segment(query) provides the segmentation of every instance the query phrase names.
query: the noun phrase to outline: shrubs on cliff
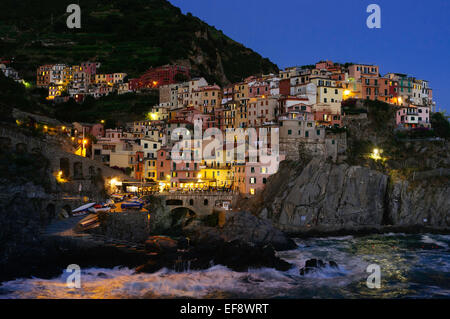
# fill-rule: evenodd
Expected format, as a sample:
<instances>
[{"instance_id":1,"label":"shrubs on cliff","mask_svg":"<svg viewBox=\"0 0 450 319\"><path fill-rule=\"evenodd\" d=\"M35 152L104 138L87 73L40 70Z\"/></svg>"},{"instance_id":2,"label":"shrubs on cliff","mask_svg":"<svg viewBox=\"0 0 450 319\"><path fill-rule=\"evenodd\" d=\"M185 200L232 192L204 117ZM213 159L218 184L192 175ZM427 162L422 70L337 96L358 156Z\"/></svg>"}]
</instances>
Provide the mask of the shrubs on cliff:
<instances>
[{"instance_id":1,"label":"shrubs on cliff","mask_svg":"<svg viewBox=\"0 0 450 319\"><path fill-rule=\"evenodd\" d=\"M448 139L450 138L450 123L445 117L442 113L438 112L432 114L430 120L434 131L436 135L436 136Z\"/></svg>"},{"instance_id":2,"label":"shrubs on cliff","mask_svg":"<svg viewBox=\"0 0 450 319\"><path fill-rule=\"evenodd\" d=\"M384 133L391 133L395 125L395 108L391 105L381 101L375 100L365 100L364 103L368 110L368 116L371 124L377 131L388 130Z\"/></svg>"},{"instance_id":3,"label":"shrubs on cliff","mask_svg":"<svg viewBox=\"0 0 450 319\"><path fill-rule=\"evenodd\" d=\"M0 176L13 183L24 183L30 181L37 185L41 185L45 186L50 183L46 174L46 169L48 165L48 161L42 154L36 153L32 153L32 154L22 150L16 150L16 151L9 149L8 151L0 152Z\"/></svg>"}]
</instances>

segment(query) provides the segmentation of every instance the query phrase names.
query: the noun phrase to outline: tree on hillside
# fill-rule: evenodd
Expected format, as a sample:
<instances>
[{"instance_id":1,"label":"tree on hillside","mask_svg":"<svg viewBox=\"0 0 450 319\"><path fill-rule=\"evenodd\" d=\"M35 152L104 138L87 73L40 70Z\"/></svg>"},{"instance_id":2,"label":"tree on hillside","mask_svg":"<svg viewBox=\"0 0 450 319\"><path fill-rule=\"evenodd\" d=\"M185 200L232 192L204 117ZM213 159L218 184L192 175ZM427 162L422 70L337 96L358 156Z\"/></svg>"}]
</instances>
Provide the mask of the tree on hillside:
<instances>
[{"instance_id":1,"label":"tree on hillside","mask_svg":"<svg viewBox=\"0 0 450 319\"><path fill-rule=\"evenodd\" d=\"M430 121L433 129L438 137L446 138L446 139L450 138L450 123L446 118L443 113L437 112L432 114Z\"/></svg>"}]
</instances>

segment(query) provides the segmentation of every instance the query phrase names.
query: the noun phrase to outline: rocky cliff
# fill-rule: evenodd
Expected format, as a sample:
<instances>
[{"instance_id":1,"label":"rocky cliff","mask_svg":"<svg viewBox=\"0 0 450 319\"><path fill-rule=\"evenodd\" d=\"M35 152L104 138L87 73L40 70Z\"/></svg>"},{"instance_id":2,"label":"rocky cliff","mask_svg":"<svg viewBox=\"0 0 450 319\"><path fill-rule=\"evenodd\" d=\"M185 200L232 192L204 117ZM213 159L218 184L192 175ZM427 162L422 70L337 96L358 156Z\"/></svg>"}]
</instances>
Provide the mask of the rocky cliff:
<instances>
[{"instance_id":1,"label":"rocky cliff","mask_svg":"<svg viewBox=\"0 0 450 319\"><path fill-rule=\"evenodd\" d=\"M450 226L450 184L446 169L443 176L434 177L417 181L410 181L402 179L397 179L382 172L365 167L342 164L335 164L319 159L314 159L304 167L298 164L290 162L282 163L279 172L271 178L264 192L253 201L247 204L247 208L259 216L270 220L279 228L290 233L356 231L364 229L381 229L385 227L426 227L449 230Z\"/></svg>"}]
</instances>

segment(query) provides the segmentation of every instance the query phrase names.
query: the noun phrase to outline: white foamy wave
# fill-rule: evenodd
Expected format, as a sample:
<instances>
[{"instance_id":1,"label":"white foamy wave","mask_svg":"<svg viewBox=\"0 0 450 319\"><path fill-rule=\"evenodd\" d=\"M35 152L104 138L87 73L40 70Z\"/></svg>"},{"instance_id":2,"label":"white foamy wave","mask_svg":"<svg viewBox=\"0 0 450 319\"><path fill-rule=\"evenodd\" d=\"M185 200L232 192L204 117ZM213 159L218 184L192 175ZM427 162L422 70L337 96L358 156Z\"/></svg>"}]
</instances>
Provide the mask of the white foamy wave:
<instances>
[{"instance_id":1,"label":"white foamy wave","mask_svg":"<svg viewBox=\"0 0 450 319\"><path fill-rule=\"evenodd\" d=\"M384 234L385 237L404 237L409 236L405 233L397 233L392 232Z\"/></svg>"},{"instance_id":2,"label":"white foamy wave","mask_svg":"<svg viewBox=\"0 0 450 319\"><path fill-rule=\"evenodd\" d=\"M445 242L437 240L432 238L428 235L422 235L422 242L429 244L433 244L439 246L443 248L449 248L448 244L445 243Z\"/></svg>"},{"instance_id":3,"label":"white foamy wave","mask_svg":"<svg viewBox=\"0 0 450 319\"><path fill-rule=\"evenodd\" d=\"M246 273L235 272L223 266L218 265L205 270L178 273L165 268L153 274L136 274L132 269L124 268L105 269L93 268L82 270L80 289L69 289L66 285L66 275L64 274L56 278L47 280L35 278L29 279L19 279L3 283L1 290L0 298L82 298L133 298L184 297L199 298L218 291L234 293L241 295L258 293L271 292L275 294L277 290L289 288L293 281L287 274L269 268L253 269Z\"/></svg>"}]
</instances>

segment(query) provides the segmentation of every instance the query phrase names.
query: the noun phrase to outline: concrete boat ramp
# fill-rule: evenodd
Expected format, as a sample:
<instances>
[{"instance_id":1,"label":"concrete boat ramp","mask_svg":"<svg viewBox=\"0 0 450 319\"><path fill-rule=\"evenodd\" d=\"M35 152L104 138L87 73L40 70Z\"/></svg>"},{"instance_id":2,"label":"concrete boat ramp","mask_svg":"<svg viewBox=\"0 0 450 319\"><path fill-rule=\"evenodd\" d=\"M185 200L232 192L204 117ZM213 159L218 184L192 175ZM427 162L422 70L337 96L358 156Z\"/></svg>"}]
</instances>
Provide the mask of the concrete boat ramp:
<instances>
[{"instance_id":1,"label":"concrete boat ramp","mask_svg":"<svg viewBox=\"0 0 450 319\"><path fill-rule=\"evenodd\" d=\"M55 220L41 231L41 236L46 239L60 241L68 241L87 248L97 247L113 247L130 252L133 252L145 254L144 244L140 244L111 238L98 234L88 233L84 231L100 226L99 225L97 214L87 214L89 215L75 216L60 220Z\"/></svg>"}]
</instances>

